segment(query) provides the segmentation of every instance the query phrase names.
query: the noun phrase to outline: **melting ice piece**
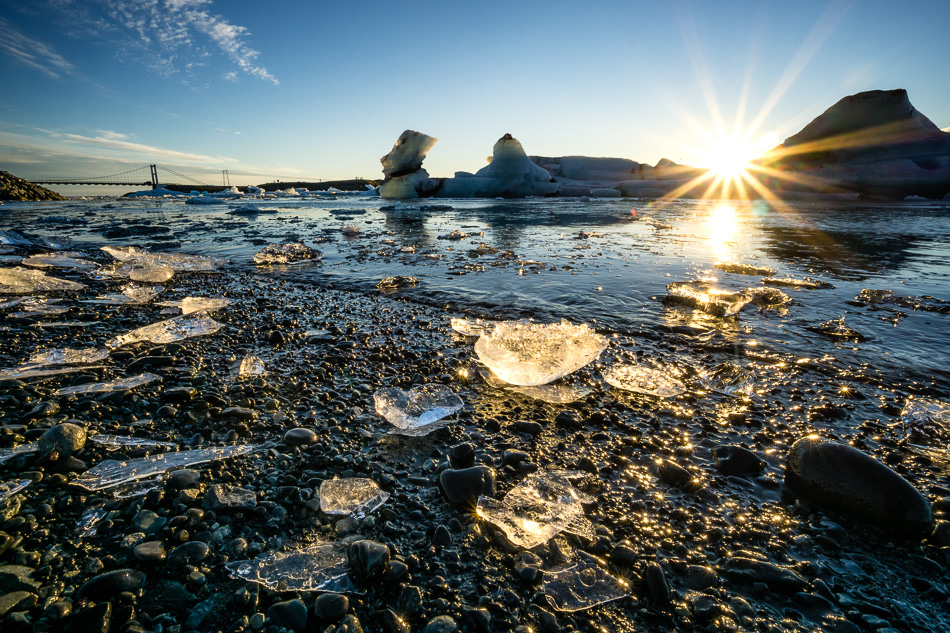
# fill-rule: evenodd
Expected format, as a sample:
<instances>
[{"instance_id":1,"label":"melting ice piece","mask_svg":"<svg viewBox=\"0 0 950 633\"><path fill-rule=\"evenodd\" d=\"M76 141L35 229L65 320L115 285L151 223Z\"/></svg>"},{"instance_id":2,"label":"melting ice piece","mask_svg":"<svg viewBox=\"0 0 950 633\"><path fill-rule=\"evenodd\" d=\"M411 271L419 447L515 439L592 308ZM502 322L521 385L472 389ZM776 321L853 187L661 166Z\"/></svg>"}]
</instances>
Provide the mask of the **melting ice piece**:
<instances>
[{"instance_id":1,"label":"melting ice piece","mask_svg":"<svg viewBox=\"0 0 950 633\"><path fill-rule=\"evenodd\" d=\"M40 448L36 442L31 442L7 448L0 448L0 464L1 464L19 455L29 453L37 452Z\"/></svg>"},{"instance_id":2,"label":"melting ice piece","mask_svg":"<svg viewBox=\"0 0 950 633\"><path fill-rule=\"evenodd\" d=\"M89 491L103 490L123 484L164 474L169 470L191 466L211 461L244 455L258 449L253 445L236 445L166 453L137 459L120 461L104 460L78 477L73 483Z\"/></svg>"},{"instance_id":3,"label":"melting ice piece","mask_svg":"<svg viewBox=\"0 0 950 633\"><path fill-rule=\"evenodd\" d=\"M0 503L11 497L28 486L33 482L30 480L19 480L12 482L0 482Z\"/></svg>"},{"instance_id":4,"label":"melting ice piece","mask_svg":"<svg viewBox=\"0 0 950 633\"><path fill-rule=\"evenodd\" d=\"M178 271L214 271L223 261L217 258L184 254L157 252L151 252L133 246L121 247L104 246L100 248L122 263L128 263L135 267L149 268L166 267Z\"/></svg>"},{"instance_id":5,"label":"melting ice piece","mask_svg":"<svg viewBox=\"0 0 950 633\"><path fill-rule=\"evenodd\" d=\"M13 230L4 230L0 232L0 244L3 244L19 246L31 246L33 245L32 241L28 239L18 232Z\"/></svg>"},{"instance_id":6,"label":"melting ice piece","mask_svg":"<svg viewBox=\"0 0 950 633\"><path fill-rule=\"evenodd\" d=\"M136 329L114 338L106 342L106 346L112 349L118 348L128 344L146 341L157 344L166 344L198 336L213 334L224 326L220 323L215 321L202 311L193 314L183 315Z\"/></svg>"},{"instance_id":7,"label":"melting ice piece","mask_svg":"<svg viewBox=\"0 0 950 633\"><path fill-rule=\"evenodd\" d=\"M490 331L498 322L485 319L477 318L472 319L466 318L456 318L454 317L450 319L450 324L453 330L460 334L467 336L478 337L485 333Z\"/></svg>"},{"instance_id":8,"label":"melting ice piece","mask_svg":"<svg viewBox=\"0 0 950 633\"><path fill-rule=\"evenodd\" d=\"M689 282L673 282L667 286L668 295L664 298L664 302L689 306L719 317L730 317L737 314L752 298L746 293L731 293L714 289L709 284L699 281L691 281Z\"/></svg>"},{"instance_id":9,"label":"melting ice piece","mask_svg":"<svg viewBox=\"0 0 950 633\"><path fill-rule=\"evenodd\" d=\"M136 266L128 269L128 276L131 280L146 283L163 283L168 281L173 278L175 270L170 267L146 267Z\"/></svg>"},{"instance_id":10,"label":"melting ice piece","mask_svg":"<svg viewBox=\"0 0 950 633\"><path fill-rule=\"evenodd\" d=\"M774 271L770 268L738 263L721 263L714 264L716 268L730 273L754 276L761 276L765 277L773 275Z\"/></svg>"},{"instance_id":11,"label":"melting ice piece","mask_svg":"<svg viewBox=\"0 0 950 633\"><path fill-rule=\"evenodd\" d=\"M147 303L165 289L161 286L146 287L134 285L126 285L120 289L119 293L101 295L95 299L83 301L89 303L120 304L126 304L139 305Z\"/></svg>"},{"instance_id":12,"label":"melting ice piece","mask_svg":"<svg viewBox=\"0 0 950 633\"><path fill-rule=\"evenodd\" d=\"M5 379L15 379L19 380L33 378L37 378L86 371L94 369L105 369L105 366L99 366L95 365L91 366L51 368L39 367L31 365L20 365L22 366L0 370L0 380Z\"/></svg>"},{"instance_id":13,"label":"melting ice piece","mask_svg":"<svg viewBox=\"0 0 950 633\"><path fill-rule=\"evenodd\" d=\"M232 374L240 378L248 378L266 375L266 368L262 359L255 355L246 355L232 370Z\"/></svg>"},{"instance_id":14,"label":"melting ice piece","mask_svg":"<svg viewBox=\"0 0 950 633\"><path fill-rule=\"evenodd\" d=\"M448 387L440 384L427 384L414 387L407 392L394 387L378 389L374 394L375 411L396 427L392 433L413 436L425 435L441 426L440 421L458 411L463 405L462 399Z\"/></svg>"},{"instance_id":15,"label":"melting ice piece","mask_svg":"<svg viewBox=\"0 0 950 633\"><path fill-rule=\"evenodd\" d=\"M494 374L486 369L480 369L479 373L489 385L495 388L504 389L535 399L554 404L568 404L576 401L590 394L591 390L584 387L559 382L536 386L518 386L505 383Z\"/></svg>"},{"instance_id":16,"label":"melting ice piece","mask_svg":"<svg viewBox=\"0 0 950 633\"><path fill-rule=\"evenodd\" d=\"M109 350L92 348L79 349L65 348L58 348L35 353L31 356L25 365L37 366L60 365L78 365L96 363L104 360L110 356Z\"/></svg>"},{"instance_id":17,"label":"melting ice piece","mask_svg":"<svg viewBox=\"0 0 950 633\"><path fill-rule=\"evenodd\" d=\"M601 372L605 381L616 388L642 394L660 397L673 397L685 393L686 389L681 382L669 375L669 370L652 366L635 364L616 364Z\"/></svg>"},{"instance_id":18,"label":"melting ice piece","mask_svg":"<svg viewBox=\"0 0 950 633\"><path fill-rule=\"evenodd\" d=\"M359 227L349 224L344 226L341 230L342 234L348 236L352 237L360 235L361 230Z\"/></svg>"},{"instance_id":19,"label":"melting ice piece","mask_svg":"<svg viewBox=\"0 0 950 633\"><path fill-rule=\"evenodd\" d=\"M20 304L21 310L9 313L9 318L30 318L40 316L45 316L62 314L68 312L69 308L60 305L61 299L55 298L51 299L35 297L30 297L23 300Z\"/></svg>"},{"instance_id":20,"label":"melting ice piece","mask_svg":"<svg viewBox=\"0 0 950 633\"><path fill-rule=\"evenodd\" d=\"M80 290L86 288L85 284L47 276L43 271L20 267L0 268L0 294L28 294L37 292L58 291L67 291Z\"/></svg>"},{"instance_id":21,"label":"melting ice piece","mask_svg":"<svg viewBox=\"0 0 950 633\"><path fill-rule=\"evenodd\" d=\"M586 324L574 325L563 319L560 323L542 324L511 321L498 323L490 332L483 333L475 344L475 351L481 361L501 379L508 383L523 386L533 386L544 385L581 368L595 360L607 345L607 339L591 330Z\"/></svg>"},{"instance_id":22,"label":"melting ice piece","mask_svg":"<svg viewBox=\"0 0 950 633\"><path fill-rule=\"evenodd\" d=\"M32 255L22 260L23 265L35 267L87 268L93 268L97 266L96 262L78 257L77 254L57 253L59 254L40 254Z\"/></svg>"},{"instance_id":23,"label":"melting ice piece","mask_svg":"<svg viewBox=\"0 0 950 633\"><path fill-rule=\"evenodd\" d=\"M89 437L90 441L106 447L106 450L117 450L121 448L163 448L172 449L177 448L178 444L131 437L102 434L96 434Z\"/></svg>"},{"instance_id":24,"label":"melting ice piece","mask_svg":"<svg viewBox=\"0 0 950 633\"><path fill-rule=\"evenodd\" d=\"M750 303L757 306L766 308L786 305L791 302L791 297L777 288L767 287L751 287L743 290L742 294L750 296Z\"/></svg>"},{"instance_id":25,"label":"melting ice piece","mask_svg":"<svg viewBox=\"0 0 950 633\"><path fill-rule=\"evenodd\" d=\"M418 278L410 276L392 276L384 278L377 283L377 288L384 291L394 290L402 288L414 287L420 284L420 280Z\"/></svg>"},{"instance_id":26,"label":"melting ice piece","mask_svg":"<svg viewBox=\"0 0 950 633\"><path fill-rule=\"evenodd\" d=\"M901 421L907 426L917 427L931 423L935 424L945 430L950 432L950 405L936 399L915 397L907 401L901 413Z\"/></svg>"},{"instance_id":27,"label":"melting ice piece","mask_svg":"<svg viewBox=\"0 0 950 633\"><path fill-rule=\"evenodd\" d=\"M574 566L554 572L545 572L541 591L554 599L557 611L573 612L588 609L601 604L622 598L628 594L630 588L628 584L604 571L596 558L584 552L579 552L579 561Z\"/></svg>"},{"instance_id":28,"label":"melting ice piece","mask_svg":"<svg viewBox=\"0 0 950 633\"><path fill-rule=\"evenodd\" d=\"M252 261L256 264L285 264L311 260L318 260L323 257L323 253L319 250L313 249L300 242L288 242L280 244L270 244L253 256Z\"/></svg>"},{"instance_id":29,"label":"melting ice piece","mask_svg":"<svg viewBox=\"0 0 950 633\"><path fill-rule=\"evenodd\" d=\"M754 386L752 374L746 369L732 363L722 363L710 372L703 374L700 378L700 382L706 389L732 396L748 395L752 393Z\"/></svg>"},{"instance_id":30,"label":"melting ice piece","mask_svg":"<svg viewBox=\"0 0 950 633\"><path fill-rule=\"evenodd\" d=\"M375 481L367 478L344 478L323 481L319 489L320 507L323 512L329 515L352 516L357 519L361 519L377 509L388 500L390 494L382 490Z\"/></svg>"},{"instance_id":31,"label":"melting ice piece","mask_svg":"<svg viewBox=\"0 0 950 633\"><path fill-rule=\"evenodd\" d=\"M763 280L762 283L769 286L789 287L807 289L829 289L835 287L831 284L826 282L811 279L807 277L803 279L795 278L788 276L783 277L771 277Z\"/></svg>"},{"instance_id":32,"label":"melting ice piece","mask_svg":"<svg viewBox=\"0 0 950 633\"><path fill-rule=\"evenodd\" d=\"M87 383L75 386L58 389L54 395L86 394L89 393L109 393L128 390L160 379L159 376L147 372L132 377L100 383Z\"/></svg>"},{"instance_id":33,"label":"melting ice piece","mask_svg":"<svg viewBox=\"0 0 950 633\"><path fill-rule=\"evenodd\" d=\"M211 312L221 309L230 305L230 300L222 297L192 297L188 296L179 301L161 303L158 305L180 308L182 314L190 314L196 312Z\"/></svg>"},{"instance_id":34,"label":"melting ice piece","mask_svg":"<svg viewBox=\"0 0 950 633\"><path fill-rule=\"evenodd\" d=\"M539 472L530 475L517 486L511 489L501 501L482 496L477 503L476 511L479 516L502 530L513 544L529 549L546 542L561 532L566 531L590 538L594 537L593 527L584 515L581 497L564 475L554 472Z\"/></svg>"},{"instance_id":35,"label":"melting ice piece","mask_svg":"<svg viewBox=\"0 0 950 633\"><path fill-rule=\"evenodd\" d=\"M235 561L225 565L232 577L258 583L276 591L328 591L348 593L360 592L354 586L348 575L347 543L321 543L290 551L265 554L252 561Z\"/></svg>"},{"instance_id":36,"label":"melting ice piece","mask_svg":"<svg viewBox=\"0 0 950 633\"><path fill-rule=\"evenodd\" d=\"M98 525L101 521L107 517L109 513L103 506L95 506L87 509L80 518L76 526L76 530L80 537L86 537L93 536L97 533Z\"/></svg>"}]
</instances>

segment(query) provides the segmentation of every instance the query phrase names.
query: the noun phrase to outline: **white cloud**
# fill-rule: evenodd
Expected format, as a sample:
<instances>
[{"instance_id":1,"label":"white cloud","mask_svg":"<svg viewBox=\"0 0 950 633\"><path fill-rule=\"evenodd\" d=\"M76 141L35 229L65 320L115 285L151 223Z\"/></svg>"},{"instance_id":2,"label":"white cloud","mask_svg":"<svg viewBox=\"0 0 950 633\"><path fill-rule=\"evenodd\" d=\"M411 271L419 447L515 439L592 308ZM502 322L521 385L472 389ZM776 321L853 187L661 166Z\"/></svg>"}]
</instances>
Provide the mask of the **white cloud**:
<instances>
[{"instance_id":1,"label":"white cloud","mask_svg":"<svg viewBox=\"0 0 950 633\"><path fill-rule=\"evenodd\" d=\"M68 61L47 44L31 38L14 29L6 20L0 18L0 49L22 64L44 73L50 77L58 79L63 74L69 75L74 73L76 69L74 65Z\"/></svg>"},{"instance_id":2,"label":"white cloud","mask_svg":"<svg viewBox=\"0 0 950 633\"><path fill-rule=\"evenodd\" d=\"M82 146L88 148L100 148L130 154L129 159L144 160L159 160L174 161L186 164L195 163L203 165L209 164L236 163L236 159L220 156L212 156L158 147L130 141L128 135L112 131L97 131L98 136L91 136L46 130L38 130L47 134L49 138L57 140L67 144Z\"/></svg>"}]
</instances>

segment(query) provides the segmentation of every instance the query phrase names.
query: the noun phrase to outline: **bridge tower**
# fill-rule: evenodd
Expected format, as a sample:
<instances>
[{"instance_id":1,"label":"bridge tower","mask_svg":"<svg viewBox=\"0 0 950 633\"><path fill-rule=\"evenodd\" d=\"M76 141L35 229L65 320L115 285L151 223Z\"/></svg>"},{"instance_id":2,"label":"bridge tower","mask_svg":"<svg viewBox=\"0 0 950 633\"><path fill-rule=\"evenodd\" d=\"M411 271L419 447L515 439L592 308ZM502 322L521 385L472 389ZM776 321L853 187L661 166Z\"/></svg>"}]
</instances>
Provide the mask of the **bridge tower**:
<instances>
[{"instance_id":1,"label":"bridge tower","mask_svg":"<svg viewBox=\"0 0 950 633\"><path fill-rule=\"evenodd\" d=\"M159 182L157 172L157 164L152 164L148 167L150 167L152 186L153 190L159 188Z\"/></svg>"}]
</instances>

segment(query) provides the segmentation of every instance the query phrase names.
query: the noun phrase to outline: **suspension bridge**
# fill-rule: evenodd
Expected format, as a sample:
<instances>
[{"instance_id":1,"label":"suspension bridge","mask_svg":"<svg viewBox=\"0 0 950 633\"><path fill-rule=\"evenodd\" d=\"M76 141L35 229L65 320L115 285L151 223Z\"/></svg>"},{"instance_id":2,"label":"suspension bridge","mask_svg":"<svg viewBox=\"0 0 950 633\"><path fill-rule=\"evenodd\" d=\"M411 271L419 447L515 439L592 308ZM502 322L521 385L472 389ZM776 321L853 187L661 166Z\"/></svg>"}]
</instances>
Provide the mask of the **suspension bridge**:
<instances>
[{"instance_id":1,"label":"suspension bridge","mask_svg":"<svg viewBox=\"0 0 950 633\"><path fill-rule=\"evenodd\" d=\"M54 185L94 185L117 186L151 186L153 190L162 187L190 186L211 187L220 187L203 182L165 167L155 164L151 164L123 172L104 176L80 177L46 178L30 181L35 184ZM159 176L159 169L185 182L173 184L169 183L167 177L163 183ZM227 170L223 170L224 186L229 186Z\"/></svg>"}]
</instances>

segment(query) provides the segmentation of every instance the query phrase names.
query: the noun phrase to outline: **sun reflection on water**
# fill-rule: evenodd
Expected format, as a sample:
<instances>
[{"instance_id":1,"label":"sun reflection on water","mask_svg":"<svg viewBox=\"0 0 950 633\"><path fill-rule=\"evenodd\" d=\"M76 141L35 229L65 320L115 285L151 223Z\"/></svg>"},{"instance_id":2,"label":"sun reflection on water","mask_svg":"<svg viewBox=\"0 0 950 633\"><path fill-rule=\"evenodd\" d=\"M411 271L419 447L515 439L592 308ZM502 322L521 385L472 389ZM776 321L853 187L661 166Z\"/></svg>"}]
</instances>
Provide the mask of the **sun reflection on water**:
<instances>
[{"instance_id":1,"label":"sun reflection on water","mask_svg":"<svg viewBox=\"0 0 950 633\"><path fill-rule=\"evenodd\" d=\"M709 238L713 253L717 261L722 262L732 261L737 233L737 222L736 211L734 207L726 204L717 204L708 219L709 229Z\"/></svg>"}]
</instances>

